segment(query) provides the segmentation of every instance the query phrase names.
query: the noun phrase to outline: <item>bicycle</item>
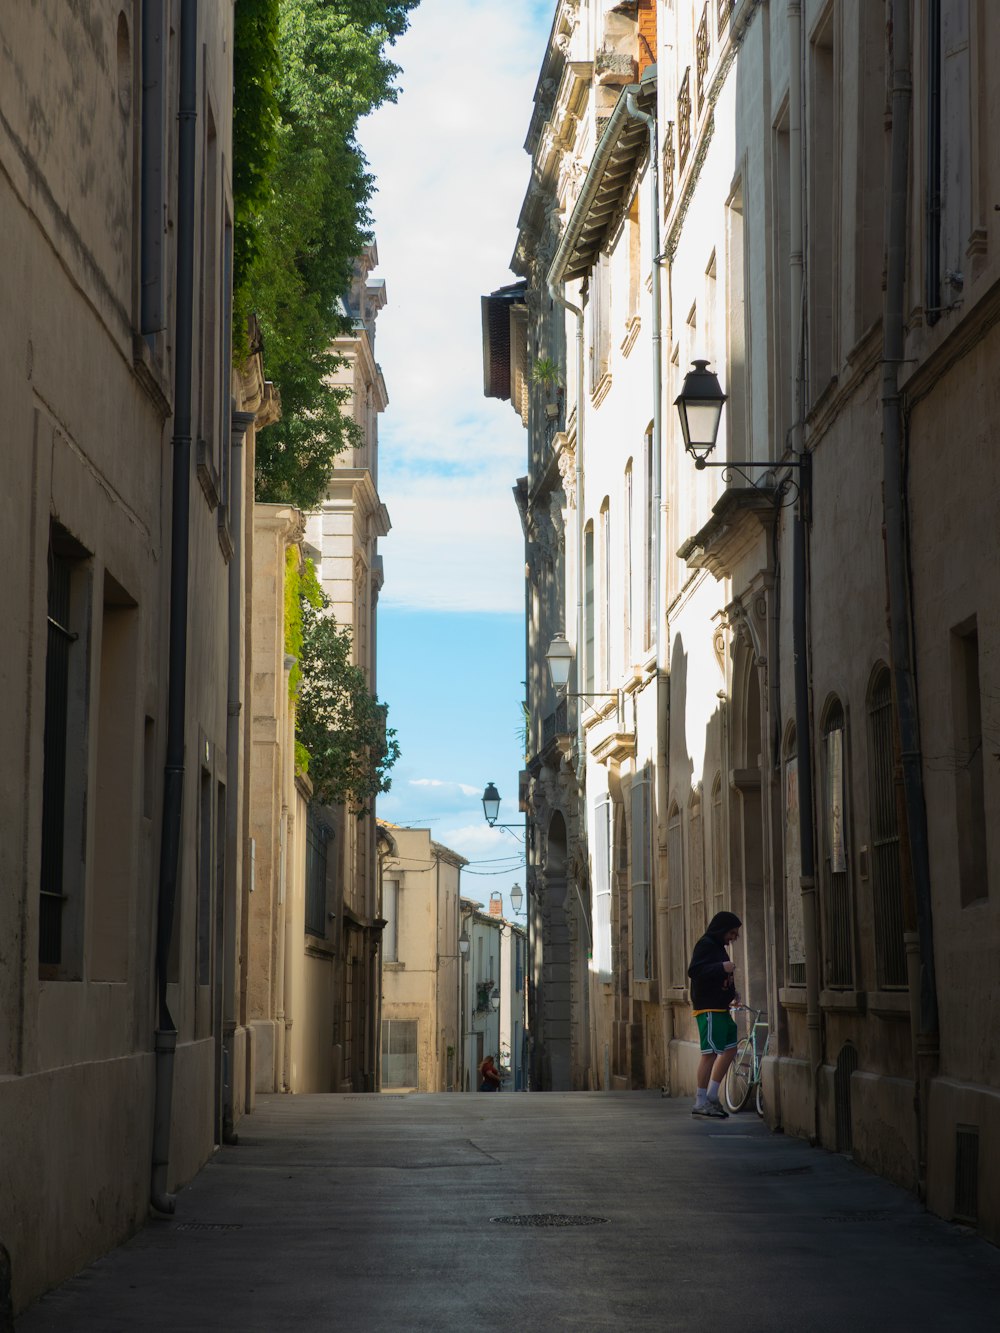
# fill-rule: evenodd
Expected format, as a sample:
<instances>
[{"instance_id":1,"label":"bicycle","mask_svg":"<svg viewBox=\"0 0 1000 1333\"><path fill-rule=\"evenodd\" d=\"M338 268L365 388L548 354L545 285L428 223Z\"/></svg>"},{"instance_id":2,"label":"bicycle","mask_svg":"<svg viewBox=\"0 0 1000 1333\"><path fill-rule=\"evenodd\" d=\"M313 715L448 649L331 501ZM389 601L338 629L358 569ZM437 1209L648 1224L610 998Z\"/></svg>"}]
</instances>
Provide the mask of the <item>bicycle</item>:
<instances>
[{"instance_id":1,"label":"bicycle","mask_svg":"<svg viewBox=\"0 0 1000 1333\"><path fill-rule=\"evenodd\" d=\"M753 1021L746 1036L740 1041L735 1058L726 1075L724 1090L726 1106L733 1113L740 1111L746 1104L751 1093L755 1092L755 1109L757 1114L763 1118L763 1093L761 1081L762 1062L768 1048L769 1034L764 1037L762 1047L758 1050L758 1029L768 1030L765 1011L741 1004L731 1006L733 1013L742 1012L752 1016Z\"/></svg>"}]
</instances>

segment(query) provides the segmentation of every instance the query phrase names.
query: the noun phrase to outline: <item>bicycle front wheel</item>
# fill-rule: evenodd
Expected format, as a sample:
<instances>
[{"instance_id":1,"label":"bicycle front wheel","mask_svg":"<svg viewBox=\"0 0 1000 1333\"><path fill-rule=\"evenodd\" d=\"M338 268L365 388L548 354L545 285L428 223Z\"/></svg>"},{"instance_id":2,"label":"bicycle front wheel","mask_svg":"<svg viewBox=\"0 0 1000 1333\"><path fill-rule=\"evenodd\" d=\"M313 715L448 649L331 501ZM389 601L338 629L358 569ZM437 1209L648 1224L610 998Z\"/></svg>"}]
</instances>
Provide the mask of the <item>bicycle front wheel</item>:
<instances>
[{"instance_id":1,"label":"bicycle front wheel","mask_svg":"<svg viewBox=\"0 0 1000 1333\"><path fill-rule=\"evenodd\" d=\"M742 1109L748 1099L753 1082L753 1053L752 1044L748 1036L739 1045L735 1059L727 1072L724 1088L726 1105L733 1114Z\"/></svg>"}]
</instances>

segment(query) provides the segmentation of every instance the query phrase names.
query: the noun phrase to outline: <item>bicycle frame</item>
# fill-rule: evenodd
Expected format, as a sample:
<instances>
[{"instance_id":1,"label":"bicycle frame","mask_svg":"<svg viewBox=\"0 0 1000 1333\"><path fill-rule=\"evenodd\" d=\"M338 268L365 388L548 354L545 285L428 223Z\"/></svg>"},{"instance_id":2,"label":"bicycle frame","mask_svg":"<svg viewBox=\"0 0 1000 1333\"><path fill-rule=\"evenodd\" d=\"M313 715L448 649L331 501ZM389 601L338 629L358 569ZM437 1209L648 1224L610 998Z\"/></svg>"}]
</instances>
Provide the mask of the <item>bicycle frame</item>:
<instances>
[{"instance_id":1,"label":"bicycle frame","mask_svg":"<svg viewBox=\"0 0 1000 1333\"><path fill-rule=\"evenodd\" d=\"M763 1109L760 1088L762 1061L767 1049L769 1034L765 1011L742 1004L732 1006L732 1013L743 1012L753 1017L747 1033L738 1044L735 1058L727 1073L725 1085L725 1098L730 1110L734 1112L739 1111L746 1103L753 1091L757 1090L758 1114L762 1114ZM759 1050L757 1032L761 1028L768 1032Z\"/></svg>"}]
</instances>

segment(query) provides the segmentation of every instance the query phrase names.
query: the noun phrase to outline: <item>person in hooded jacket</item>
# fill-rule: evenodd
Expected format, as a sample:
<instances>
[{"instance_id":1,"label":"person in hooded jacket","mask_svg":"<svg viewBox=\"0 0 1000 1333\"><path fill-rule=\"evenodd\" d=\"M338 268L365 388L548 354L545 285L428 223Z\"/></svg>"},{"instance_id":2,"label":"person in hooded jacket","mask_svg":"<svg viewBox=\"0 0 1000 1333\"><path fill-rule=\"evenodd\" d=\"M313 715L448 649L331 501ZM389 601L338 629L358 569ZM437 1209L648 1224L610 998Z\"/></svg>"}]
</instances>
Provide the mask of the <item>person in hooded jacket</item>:
<instances>
[{"instance_id":1,"label":"person in hooded jacket","mask_svg":"<svg viewBox=\"0 0 1000 1333\"><path fill-rule=\"evenodd\" d=\"M719 1092L738 1045L737 1027L729 1009L737 998L734 979L735 965L728 955L728 946L738 939L742 923L737 915L723 910L712 918L705 933L695 945L688 970L692 1008L698 1026L701 1052L697 1073L697 1090L692 1115L709 1118L727 1118L728 1114L720 1103Z\"/></svg>"}]
</instances>

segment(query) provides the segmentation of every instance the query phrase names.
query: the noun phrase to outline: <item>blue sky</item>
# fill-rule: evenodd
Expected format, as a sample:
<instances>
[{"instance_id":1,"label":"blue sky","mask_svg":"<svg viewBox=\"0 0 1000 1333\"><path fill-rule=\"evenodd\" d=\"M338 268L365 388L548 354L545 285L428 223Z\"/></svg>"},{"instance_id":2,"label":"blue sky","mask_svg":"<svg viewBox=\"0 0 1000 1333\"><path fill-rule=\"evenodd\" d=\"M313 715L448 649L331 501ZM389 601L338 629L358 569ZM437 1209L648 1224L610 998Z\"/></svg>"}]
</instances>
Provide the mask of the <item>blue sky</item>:
<instances>
[{"instance_id":1,"label":"blue sky","mask_svg":"<svg viewBox=\"0 0 1000 1333\"><path fill-rule=\"evenodd\" d=\"M463 878L466 895L485 902L492 891L523 881L523 845L516 834L486 827L480 802L485 783L493 780L504 799L501 822L517 823L517 779L524 760L519 735L524 672L522 535L510 488L525 469L526 434L509 404L483 398L480 296L512 280L509 264L516 240L516 221L531 169L523 144L532 108L532 96L554 10L550 0L422 0L393 55L402 68L399 99L364 122L358 136L379 186L372 205L379 262L389 299L377 325L376 354L386 380L390 404L380 423L379 489L393 527L380 546L386 570L378 623L378 689L402 748L391 791L379 801L379 814L394 823L428 826L435 838L471 860Z\"/></svg>"}]
</instances>

